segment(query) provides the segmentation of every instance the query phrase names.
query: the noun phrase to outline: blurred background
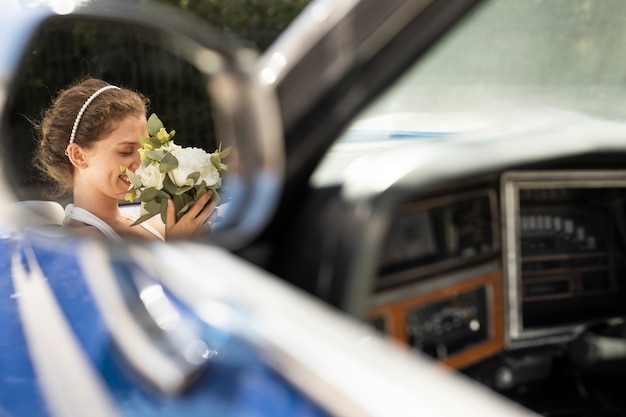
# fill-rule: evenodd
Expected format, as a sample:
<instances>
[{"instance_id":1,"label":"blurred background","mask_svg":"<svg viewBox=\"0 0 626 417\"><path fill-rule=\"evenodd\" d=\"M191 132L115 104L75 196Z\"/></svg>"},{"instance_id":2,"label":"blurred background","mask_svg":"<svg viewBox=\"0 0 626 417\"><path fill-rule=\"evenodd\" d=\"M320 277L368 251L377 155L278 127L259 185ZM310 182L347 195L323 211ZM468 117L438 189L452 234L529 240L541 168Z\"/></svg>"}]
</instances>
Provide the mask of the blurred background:
<instances>
[{"instance_id":1,"label":"blurred background","mask_svg":"<svg viewBox=\"0 0 626 417\"><path fill-rule=\"evenodd\" d=\"M197 146L212 152L220 142L214 134L211 104L206 92L205 78L198 70L163 47L163 41L149 31L130 30L122 24L114 26L97 22L70 24L62 20L50 24L31 41L22 71L15 81L8 105L8 119L3 122L8 130L3 147L17 158L7 174L14 179L17 194L22 199L38 199L46 196L47 183L31 165L36 139L33 128L59 90L79 79L89 76L97 77L114 84L139 91L150 99L150 112L157 113L168 129L176 130L176 142L184 146ZM134 0L128 3L139 11L148 3L158 3L163 6L175 8L194 15L202 22L208 23L203 37L235 38L239 43L261 54L279 35L310 0ZM20 0L21 7L32 7L42 0Z\"/></svg>"}]
</instances>

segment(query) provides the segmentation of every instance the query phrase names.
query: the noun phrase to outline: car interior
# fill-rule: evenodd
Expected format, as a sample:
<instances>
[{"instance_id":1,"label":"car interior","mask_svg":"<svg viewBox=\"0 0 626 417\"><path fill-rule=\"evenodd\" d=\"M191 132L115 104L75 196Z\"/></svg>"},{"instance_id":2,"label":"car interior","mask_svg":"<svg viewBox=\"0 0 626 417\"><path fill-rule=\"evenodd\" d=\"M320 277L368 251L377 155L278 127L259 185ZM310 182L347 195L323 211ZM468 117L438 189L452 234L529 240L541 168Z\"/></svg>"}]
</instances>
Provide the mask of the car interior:
<instances>
[{"instance_id":1,"label":"car interior","mask_svg":"<svg viewBox=\"0 0 626 417\"><path fill-rule=\"evenodd\" d=\"M428 188L406 186L396 191L393 204L386 198L342 202L341 189L319 188L310 209L319 215L312 221L311 211L302 216L298 236L309 243L297 252L296 261L283 266L288 280L363 319L377 329L411 349L430 356L449 368L455 369L537 411L549 415L601 415L600 410L624 410L620 390L625 362L624 317L626 312L624 274L626 173L623 169L624 155L585 154L445 181ZM334 233L319 233L322 228Z\"/></svg>"},{"instance_id":2,"label":"car interior","mask_svg":"<svg viewBox=\"0 0 626 417\"><path fill-rule=\"evenodd\" d=\"M564 12L566 2L554 2L547 20L533 26L534 38L523 41L519 37L542 11L542 1L524 4L512 1L480 7L372 104L356 115L316 166L288 216L279 211L271 230L235 252L288 282L371 326L417 355L425 355L452 372L458 372L545 416L614 416L626 414L626 402L621 390L626 378L626 134L623 75L609 53L602 54L606 39L619 35L616 25L568 28L566 22L617 18L608 6L587 17L584 1L577 1L580 14ZM31 188L32 173L22 171L21 199L30 200L40 192ZM586 67L590 54L602 61L593 72ZM554 36L553 21L561 21L563 36ZM539 63L527 58L527 50L537 50ZM15 132L25 129L21 119L13 123ZM554 73L567 74L566 80L552 78ZM504 30L502 37L492 37L493 30ZM211 129L202 116L200 129ZM623 3L611 3L625 12ZM185 112L172 120L185 120Z\"/></svg>"},{"instance_id":3,"label":"car interior","mask_svg":"<svg viewBox=\"0 0 626 417\"><path fill-rule=\"evenodd\" d=\"M621 78L613 77L606 35L624 36L595 25L612 14L610 7L573 8L566 2L523 4L497 1L479 8L371 105L356 115L313 173L307 196L282 248L291 256L274 258L272 266L278 275L366 322L399 343L473 379L545 416L623 415L626 408L621 390L626 371L626 283L624 279L626 236L626 155ZM590 53L604 64L588 69ZM549 21L559 21L560 36L554 36ZM573 22L582 21L591 24L583 34ZM585 42L594 52L580 47Z\"/></svg>"}]
</instances>

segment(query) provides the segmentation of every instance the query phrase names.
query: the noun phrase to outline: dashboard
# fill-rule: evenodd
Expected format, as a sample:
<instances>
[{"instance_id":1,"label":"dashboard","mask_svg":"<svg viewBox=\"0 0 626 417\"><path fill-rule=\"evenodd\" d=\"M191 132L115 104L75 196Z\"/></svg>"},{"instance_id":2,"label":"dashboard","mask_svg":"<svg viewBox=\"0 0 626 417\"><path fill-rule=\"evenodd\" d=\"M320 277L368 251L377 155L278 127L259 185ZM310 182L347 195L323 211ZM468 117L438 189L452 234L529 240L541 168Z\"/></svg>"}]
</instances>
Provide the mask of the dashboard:
<instances>
[{"instance_id":1,"label":"dashboard","mask_svg":"<svg viewBox=\"0 0 626 417\"><path fill-rule=\"evenodd\" d=\"M377 271L367 305L367 317L372 325L403 343L457 369L464 369L498 355L534 349L561 346L575 340L587 327L626 315L625 251L626 239L626 170L526 170L503 172L494 182L432 198L422 198L400 204L390 216L389 224L382 236Z\"/></svg>"},{"instance_id":2,"label":"dashboard","mask_svg":"<svg viewBox=\"0 0 626 417\"><path fill-rule=\"evenodd\" d=\"M431 357L441 368L458 372L543 415L600 415L607 410L617 410L616 415L624 415L626 400L620 389L626 381L626 181L624 132L613 129L600 135L603 125L571 123L561 129L542 129L538 132L487 137L485 133L424 143L403 143L388 147L342 146L329 155L313 185L314 190L289 243L292 256L284 261L290 268L279 274L306 291L369 324L410 351ZM383 176L371 166L393 166L392 175ZM350 166L342 177L341 166Z\"/></svg>"},{"instance_id":3,"label":"dashboard","mask_svg":"<svg viewBox=\"0 0 626 417\"><path fill-rule=\"evenodd\" d=\"M441 369L458 372L540 414L556 416L625 415L626 400L621 391L626 378L626 126L585 119L546 120L538 116L535 124L480 130L437 140L391 141L376 143L341 143L329 153L310 182L312 189L278 259L283 267L277 274L318 298L359 319L413 353L430 356Z\"/></svg>"}]
</instances>

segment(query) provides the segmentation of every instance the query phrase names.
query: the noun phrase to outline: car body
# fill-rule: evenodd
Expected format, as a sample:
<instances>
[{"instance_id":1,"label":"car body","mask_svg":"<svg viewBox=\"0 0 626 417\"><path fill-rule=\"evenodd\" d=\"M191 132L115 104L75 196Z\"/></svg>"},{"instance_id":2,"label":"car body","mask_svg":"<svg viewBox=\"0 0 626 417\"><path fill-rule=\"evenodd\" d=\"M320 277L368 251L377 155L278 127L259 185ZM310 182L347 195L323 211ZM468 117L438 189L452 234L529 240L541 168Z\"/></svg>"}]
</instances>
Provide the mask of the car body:
<instances>
[{"instance_id":1,"label":"car body","mask_svg":"<svg viewBox=\"0 0 626 417\"><path fill-rule=\"evenodd\" d=\"M620 2L550 0L542 2L413 0L313 1L268 50L258 57L189 16L151 6L85 4L73 10L21 9L5 17L0 75L3 122L2 237L2 334L0 338L0 415L342 415L622 415L625 408L620 393L624 355L624 243L626 126L620 118L620 24ZM138 63L176 54L201 73L211 107L217 135L236 148L223 219L212 235L195 242L113 244L105 240L67 234L43 226L51 222L32 209L41 190L8 182L22 167L11 154L20 136L12 117L34 95L23 74L43 72L30 41L69 26L75 39L100 24L113 33L146 33L134 53L158 51ZM182 78L174 60L159 59L154 75L164 85ZM103 68L118 70L128 57L112 54ZM62 69L52 72L75 78L76 74ZM128 72L110 73L124 81ZM133 72L140 80L153 75Z\"/></svg>"}]
</instances>

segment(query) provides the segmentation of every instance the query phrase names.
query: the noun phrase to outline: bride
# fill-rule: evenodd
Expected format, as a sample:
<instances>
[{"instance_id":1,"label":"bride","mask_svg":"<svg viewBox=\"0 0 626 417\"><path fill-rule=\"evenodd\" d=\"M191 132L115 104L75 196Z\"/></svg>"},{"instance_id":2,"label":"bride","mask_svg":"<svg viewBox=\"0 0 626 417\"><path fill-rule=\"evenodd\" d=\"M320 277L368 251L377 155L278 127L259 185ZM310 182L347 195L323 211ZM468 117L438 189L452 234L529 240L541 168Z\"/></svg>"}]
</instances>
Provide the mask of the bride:
<instances>
[{"instance_id":1,"label":"bride","mask_svg":"<svg viewBox=\"0 0 626 417\"><path fill-rule=\"evenodd\" d=\"M140 163L138 135L147 136L147 123L146 116L148 100L138 92L115 86L94 78L86 78L61 91L44 114L43 119L37 126L39 140L35 158L36 166L55 183L56 196L72 194L74 203L67 206L64 226L82 232L101 233L113 240L120 241L124 238L140 237L148 239L168 240L195 237L206 232L206 224L214 211L217 201L210 202L212 194L210 190L204 193L177 222L173 201L169 199L166 225L156 216L136 226L130 226L136 220L120 211L118 201L123 198L130 185L128 177L120 171L120 165L135 171Z\"/></svg>"}]
</instances>

